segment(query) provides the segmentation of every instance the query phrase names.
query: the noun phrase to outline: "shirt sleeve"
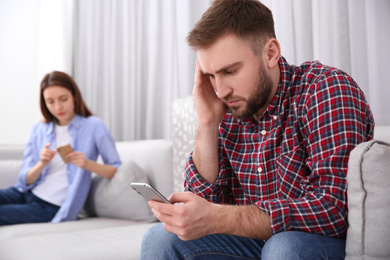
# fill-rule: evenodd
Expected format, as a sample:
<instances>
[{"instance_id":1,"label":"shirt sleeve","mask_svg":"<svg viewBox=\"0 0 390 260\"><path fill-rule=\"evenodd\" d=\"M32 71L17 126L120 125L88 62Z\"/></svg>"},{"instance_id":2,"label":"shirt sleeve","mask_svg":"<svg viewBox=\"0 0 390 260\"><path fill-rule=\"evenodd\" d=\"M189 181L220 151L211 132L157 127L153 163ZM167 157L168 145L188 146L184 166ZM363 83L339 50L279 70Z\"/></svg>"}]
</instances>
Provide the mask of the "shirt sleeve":
<instances>
[{"instance_id":1,"label":"shirt sleeve","mask_svg":"<svg viewBox=\"0 0 390 260\"><path fill-rule=\"evenodd\" d=\"M97 137L96 145L97 145L98 152L102 157L104 164L112 165L113 166L118 169L122 162L121 161L118 153L116 147L115 142L109 130L104 123L104 122L99 120L100 124L99 125L99 129Z\"/></svg>"},{"instance_id":2,"label":"shirt sleeve","mask_svg":"<svg viewBox=\"0 0 390 260\"><path fill-rule=\"evenodd\" d=\"M189 156L185 170L185 188L187 191L191 191L209 201L214 203L235 205L247 202L244 197L244 193L237 194L237 190L243 191L242 190L239 180L233 170L230 161L227 156L223 141L224 139L220 131L219 136L218 149L219 171L217 179L214 183L210 183L204 180L197 170L193 162L192 153ZM237 198L240 198L239 203Z\"/></svg>"},{"instance_id":3,"label":"shirt sleeve","mask_svg":"<svg viewBox=\"0 0 390 260\"><path fill-rule=\"evenodd\" d=\"M36 182L30 185L27 184L26 180L27 172L39 161L40 151L37 150L37 145L36 143L38 140L37 132L39 131L39 125L35 124L32 128L30 132L28 140L25 146L22 164L17 183L15 186L19 191L24 192L35 187L42 177L40 176Z\"/></svg>"},{"instance_id":4,"label":"shirt sleeve","mask_svg":"<svg viewBox=\"0 0 390 260\"><path fill-rule=\"evenodd\" d=\"M239 182L233 176L230 165L224 156L224 152L220 148L219 164L220 162L220 169L218 177L215 183L210 183L205 181L199 173L196 168L193 162L191 153L187 161L187 164L185 169L186 173L185 180L185 191L191 191L200 196L211 202L216 203L231 204L235 204L235 201L232 190L231 190L233 182Z\"/></svg>"},{"instance_id":5,"label":"shirt sleeve","mask_svg":"<svg viewBox=\"0 0 390 260\"><path fill-rule=\"evenodd\" d=\"M285 171L285 176L294 175L292 173L301 171L303 166L300 158L306 158L303 162L305 167L309 169L309 174L304 175L300 182L301 189L304 193L296 198L279 199L255 202L261 209L268 213L271 218L271 226L274 234L282 231L295 230L315 233L332 237L344 237L348 227L347 218L347 182L346 178L349 154L352 149L359 143L372 139L373 135L374 123L372 115L363 94L350 77L342 72L334 72L311 86L308 95L301 97L299 104L303 108L298 110L298 125L302 140L300 147L293 147L292 155L279 157L279 164ZM287 179L286 186L281 187L281 194L287 194L288 187L287 183L295 181Z\"/></svg>"}]
</instances>

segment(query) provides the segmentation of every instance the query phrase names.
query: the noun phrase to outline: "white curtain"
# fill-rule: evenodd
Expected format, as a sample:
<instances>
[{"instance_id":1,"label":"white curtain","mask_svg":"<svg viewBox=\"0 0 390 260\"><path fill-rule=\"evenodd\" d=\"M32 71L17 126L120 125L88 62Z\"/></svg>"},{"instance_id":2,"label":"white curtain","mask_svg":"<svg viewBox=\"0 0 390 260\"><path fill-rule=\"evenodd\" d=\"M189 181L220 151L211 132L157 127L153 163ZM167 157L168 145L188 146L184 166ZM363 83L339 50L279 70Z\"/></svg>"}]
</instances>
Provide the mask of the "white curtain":
<instances>
[{"instance_id":1,"label":"white curtain","mask_svg":"<svg viewBox=\"0 0 390 260\"><path fill-rule=\"evenodd\" d=\"M73 0L39 0L39 42L38 59L39 83L45 74L55 70L63 71L69 74L72 74L73 33L73 15L74 11L73 4L74 4Z\"/></svg>"},{"instance_id":2,"label":"white curtain","mask_svg":"<svg viewBox=\"0 0 390 260\"><path fill-rule=\"evenodd\" d=\"M81 89L87 104L95 114L103 119L109 127L116 140L135 140L140 139L171 138L171 105L174 99L190 95L192 91L194 67L197 55L187 46L185 38L195 23L209 6L212 0L77 0L75 4L74 51L73 74ZM390 0L264 0L263 2L273 11L277 36L281 44L283 54L291 64L299 64L304 61L317 59L326 64L340 68L349 74L356 80L367 96L378 125L390 124L390 104L387 100L390 95L390 82L386 79L390 72L390 66L384 63L390 59Z\"/></svg>"},{"instance_id":3,"label":"white curtain","mask_svg":"<svg viewBox=\"0 0 390 260\"><path fill-rule=\"evenodd\" d=\"M142 139L171 138L171 105L175 98L188 96L192 93L193 75L196 59L196 55L188 46L185 39L187 34L210 4L209 0L91 0L78 0L76 4L76 8L74 68L74 76L81 89L86 102L92 111L108 124L113 135L116 140L135 140Z\"/></svg>"},{"instance_id":4,"label":"white curtain","mask_svg":"<svg viewBox=\"0 0 390 260\"><path fill-rule=\"evenodd\" d=\"M282 53L291 64L299 64L308 60L319 60L323 63L342 69L353 77L365 94L371 107L377 125L390 125L390 104L387 100L390 96L390 81L386 79L390 72L390 67L388 63L390 59L390 0L284 0L262 0L273 12L277 37L281 44Z\"/></svg>"}]
</instances>

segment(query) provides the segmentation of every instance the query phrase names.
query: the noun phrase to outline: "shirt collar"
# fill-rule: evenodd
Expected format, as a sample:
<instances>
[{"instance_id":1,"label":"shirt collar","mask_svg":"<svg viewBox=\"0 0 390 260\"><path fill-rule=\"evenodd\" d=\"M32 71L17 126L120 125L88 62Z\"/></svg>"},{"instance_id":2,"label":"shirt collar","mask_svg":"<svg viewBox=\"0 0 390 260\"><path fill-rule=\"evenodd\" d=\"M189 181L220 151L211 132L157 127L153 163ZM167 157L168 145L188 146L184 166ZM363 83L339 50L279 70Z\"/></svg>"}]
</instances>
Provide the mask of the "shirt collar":
<instances>
[{"instance_id":1,"label":"shirt collar","mask_svg":"<svg viewBox=\"0 0 390 260\"><path fill-rule=\"evenodd\" d=\"M292 66L288 64L285 58L281 56L279 60L280 76L280 78L277 91L271 102L267 108L266 111L271 115L275 116L279 116L281 107L290 83L293 73L294 66Z\"/></svg>"},{"instance_id":2,"label":"shirt collar","mask_svg":"<svg viewBox=\"0 0 390 260\"><path fill-rule=\"evenodd\" d=\"M69 129L75 127L73 128L77 128L76 129L80 127L83 117L81 115L75 114L75 115L69 124ZM55 121L54 120L48 123L48 125L47 134L50 135L54 134Z\"/></svg>"}]
</instances>

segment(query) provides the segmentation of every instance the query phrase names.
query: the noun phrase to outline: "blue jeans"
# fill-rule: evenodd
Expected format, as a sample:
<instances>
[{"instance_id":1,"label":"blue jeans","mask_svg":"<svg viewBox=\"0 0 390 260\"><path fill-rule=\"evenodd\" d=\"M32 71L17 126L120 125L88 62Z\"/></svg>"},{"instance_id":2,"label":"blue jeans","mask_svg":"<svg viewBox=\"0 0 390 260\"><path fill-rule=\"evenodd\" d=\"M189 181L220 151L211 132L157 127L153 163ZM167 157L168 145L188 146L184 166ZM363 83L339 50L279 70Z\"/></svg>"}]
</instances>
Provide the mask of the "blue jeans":
<instances>
[{"instance_id":1,"label":"blue jeans","mask_svg":"<svg viewBox=\"0 0 390 260\"><path fill-rule=\"evenodd\" d=\"M166 232L161 223L149 229L145 234L143 238L141 250L141 260L158 259L211 259L215 260L230 259L252 259L281 260L304 259L312 260L327 259L337 260L345 258L345 240L337 239L309 233L294 231L282 232L274 235L267 241L252 239L229 235L213 234L199 239L188 241L182 241L177 235Z\"/></svg>"},{"instance_id":2,"label":"blue jeans","mask_svg":"<svg viewBox=\"0 0 390 260\"><path fill-rule=\"evenodd\" d=\"M19 191L13 187L5 190L0 190L0 226L7 225L25 223L29 223L50 222L58 211L60 207L47 202L34 195L31 191L24 193Z\"/></svg>"}]
</instances>

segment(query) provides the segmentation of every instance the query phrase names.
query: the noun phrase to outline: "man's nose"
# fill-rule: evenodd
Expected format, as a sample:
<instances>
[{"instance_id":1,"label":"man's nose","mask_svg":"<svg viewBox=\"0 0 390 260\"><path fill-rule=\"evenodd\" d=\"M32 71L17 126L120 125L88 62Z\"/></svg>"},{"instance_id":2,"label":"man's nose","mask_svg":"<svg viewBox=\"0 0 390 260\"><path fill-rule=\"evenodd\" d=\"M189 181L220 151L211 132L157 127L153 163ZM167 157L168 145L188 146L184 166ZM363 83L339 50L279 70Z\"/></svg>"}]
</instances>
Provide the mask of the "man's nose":
<instances>
[{"instance_id":1,"label":"man's nose","mask_svg":"<svg viewBox=\"0 0 390 260\"><path fill-rule=\"evenodd\" d=\"M218 98L223 99L232 93L232 89L229 85L227 81L222 78L216 78L215 83L215 91L218 97Z\"/></svg>"}]
</instances>

